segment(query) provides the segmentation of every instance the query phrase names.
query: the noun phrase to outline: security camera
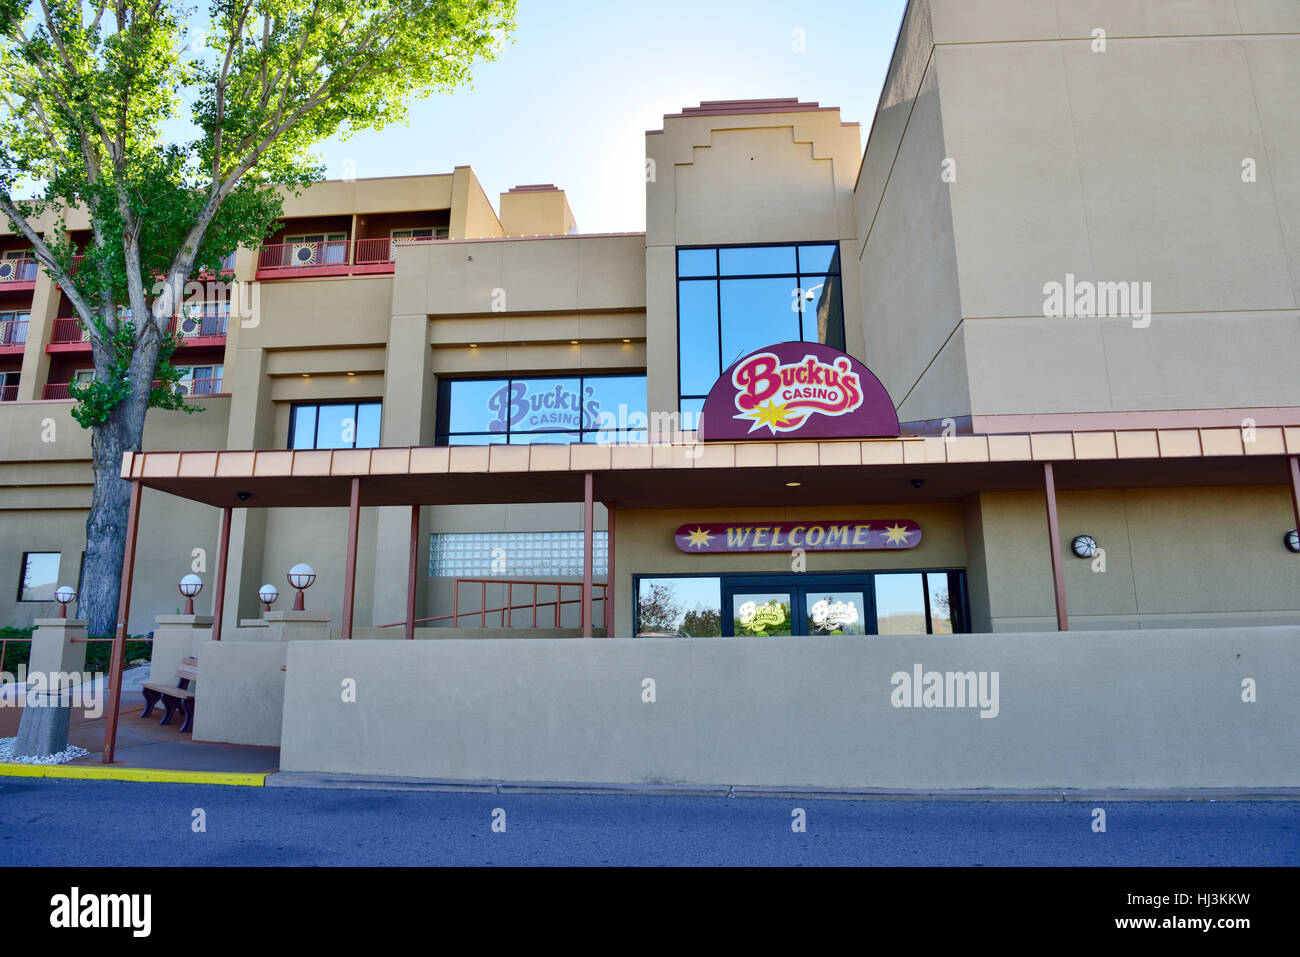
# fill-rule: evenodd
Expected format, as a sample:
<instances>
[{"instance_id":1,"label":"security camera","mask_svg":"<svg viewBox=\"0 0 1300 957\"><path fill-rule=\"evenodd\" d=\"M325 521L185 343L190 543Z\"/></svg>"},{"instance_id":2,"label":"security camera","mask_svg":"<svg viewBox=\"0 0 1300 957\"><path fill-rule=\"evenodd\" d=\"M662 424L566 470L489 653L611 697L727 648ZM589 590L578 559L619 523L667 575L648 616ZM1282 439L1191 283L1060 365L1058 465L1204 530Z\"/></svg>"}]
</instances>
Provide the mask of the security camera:
<instances>
[{"instance_id":1,"label":"security camera","mask_svg":"<svg viewBox=\"0 0 1300 957\"><path fill-rule=\"evenodd\" d=\"M921 478L914 478L910 480L912 486L917 489L922 488L926 484L926 480Z\"/></svg>"},{"instance_id":2,"label":"security camera","mask_svg":"<svg viewBox=\"0 0 1300 957\"><path fill-rule=\"evenodd\" d=\"M238 501L244 502L248 501L251 497L251 493L247 491L241 491L237 492Z\"/></svg>"}]
</instances>

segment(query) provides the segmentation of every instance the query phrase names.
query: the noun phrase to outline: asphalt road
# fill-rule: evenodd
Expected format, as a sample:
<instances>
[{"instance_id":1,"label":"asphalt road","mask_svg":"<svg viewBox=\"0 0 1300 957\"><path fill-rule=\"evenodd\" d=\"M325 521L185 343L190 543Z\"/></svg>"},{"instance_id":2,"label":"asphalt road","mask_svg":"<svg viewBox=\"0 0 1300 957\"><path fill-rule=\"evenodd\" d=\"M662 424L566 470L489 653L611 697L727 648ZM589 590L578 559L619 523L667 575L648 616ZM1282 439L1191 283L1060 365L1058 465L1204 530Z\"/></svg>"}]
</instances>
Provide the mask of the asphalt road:
<instances>
[{"instance_id":1,"label":"asphalt road","mask_svg":"<svg viewBox=\"0 0 1300 957\"><path fill-rule=\"evenodd\" d=\"M1300 802L1113 802L1105 805L1106 832L1093 832L1093 804L996 801L972 802L487 793L236 787L70 780L5 778L0 784L0 865L88 866L185 864L192 866L251 865L999 865L1248 866L1300 864ZM806 832L792 830L794 808L805 810ZM505 831L493 831L494 810L504 810ZM199 808L206 830L193 830Z\"/></svg>"}]
</instances>

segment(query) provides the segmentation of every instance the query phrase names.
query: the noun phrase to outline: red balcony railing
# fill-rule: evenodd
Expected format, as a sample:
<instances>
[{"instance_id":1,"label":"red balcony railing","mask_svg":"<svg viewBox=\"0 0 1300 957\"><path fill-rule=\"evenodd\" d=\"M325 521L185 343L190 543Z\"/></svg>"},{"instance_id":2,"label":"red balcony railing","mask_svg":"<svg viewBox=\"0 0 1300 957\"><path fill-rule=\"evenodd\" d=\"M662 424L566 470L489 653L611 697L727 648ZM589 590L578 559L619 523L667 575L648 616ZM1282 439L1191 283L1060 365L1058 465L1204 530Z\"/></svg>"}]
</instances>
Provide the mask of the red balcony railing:
<instances>
[{"instance_id":1,"label":"red balcony railing","mask_svg":"<svg viewBox=\"0 0 1300 957\"><path fill-rule=\"evenodd\" d=\"M0 402L16 401L18 392L18 383L13 383L0 386Z\"/></svg>"},{"instance_id":2,"label":"red balcony railing","mask_svg":"<svg viewBox=\"0 0 1300 957\"><path fill-rule=\"evenodd\" d=\"M223 303L220 309L209 309L173 318L169 327L170 332L181 335L181 339L226 336L228 324L228 305Z\"/></svg>"},{"instance_id":3,"label":"red balcony railing","mask_svg":"<svg viewBox=\"0 0 1300 957\"><path fill-rule=\"evenodd\" d=\"M20 346L26 343L29 320L7 320L0 322L0 346Z\"/></svg>"},{"instance_id":4,"label":"red balcony railing","mask_svg":"<svg viewBox=\"0 0 1300 957\"><path fill-rule=\"evenodd\" d=\"M359 239L355 243L355 264L360 265L386 263L394 262L394 250L395 246L432 242L447 237L417 237L396 239L386 238Z\"/></svg>"},{"instance_id":5,"label":"red balcony railing","mask_svg":"<svg viewBox=\"0 0 1300 957\"><path fill-rule=\"evenodd\" d=\"M349 264L350 241L345 240L337 241L298 243L284 243L263 246L259 254L258 270L279 269L297 269Z\"/></svg>"},{"instance_id":6,"label":"red balcony railing","mask_svg":"<svg viewBox=\"0 0 1300 957\"><path fill-rule=\"evenodd\" d=\"M214 395L221 393L222 377L212 377L210 378L184 379L177 383L177 389L181 394L193 396ZM70 399L70 383L49 383L44 387L43 398L49 400ZM160 384L156 379L152 384L155 389Z\"/></svg>"},{"instance_id":7,"label":"red balcony railing","mask_svg":"<svg viewBox=\"0 0 1300 957\"><path fill-rule=\"evenodd\" d=\"M89 334L81 325L79 320L75 318L55 319L51 338L51 342L57 344L80 343L89 343Z\"/></svg>"},{"instance_id":8,"label":"red balcony railing","mask_svg":"<svg viewBox=\"0 0 1300 957\"><path fill-rule=\"evenodd\" d=\"M0 261L0 287L7 283L14 283L31 282L36 279L38 270L36 261L32 259L5 259Z\"/></svg>"}]
</instances>

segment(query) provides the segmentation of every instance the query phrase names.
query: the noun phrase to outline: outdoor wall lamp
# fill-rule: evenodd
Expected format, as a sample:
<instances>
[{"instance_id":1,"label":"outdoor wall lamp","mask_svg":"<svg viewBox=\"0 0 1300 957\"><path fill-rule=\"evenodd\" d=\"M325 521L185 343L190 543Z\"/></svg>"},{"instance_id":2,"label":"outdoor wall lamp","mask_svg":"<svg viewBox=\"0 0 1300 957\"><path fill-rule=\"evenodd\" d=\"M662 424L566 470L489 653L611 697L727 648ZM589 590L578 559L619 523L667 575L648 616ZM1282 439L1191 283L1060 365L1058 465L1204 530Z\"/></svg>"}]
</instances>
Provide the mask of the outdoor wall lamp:
<instances>
[{"instance_id":1,"label":"outdoor wall lamp","mask_svg":"<svg viewBox=\"0 0 1300 957\"><path fill-rule=\"evenodd\" d=\"M60 605L58 617L61 619L67 619L67 606L75 597L75 591L69 586L64 585L57 588L54 594L55 599Z\"/></svg>"},{"instance_id":2,"label":"outdoor wall lamp","mask_svg":"<svg viewBox=\"0 0 1300 957\"><path fill-rule=\"evenodd\" d=\"M1098 545L1095 539L1088 535L1079 535L1074 538L1071 545L1074 555L1079 558L1084 559L1092 558L1098 552Z\"/></svg>"},{"instance_id":3,"label":"outdoor wall lamp","mask_svg":"<svg viewBox=\"0 0 1300 957\"><path fill-rule=\"evenodd\" d=\"M1300 553L1300 530L1296 529L1292 529L1284 535L1284 543L1286 548L1293 553Z\"/></svg>"},{"instance_id":4,"label":"outdoor wall lamp","mask_svg":"<svg viewBox=\"0 0 1300 957\"><path fill-rule=\"evenodd\" d=\"M288 583L297 590L294 603L293 610L298 611L305 611L305 601L304 590L312 585L316 579L316 574L311 566L305 563L298 563L291 568L287 575Z\"/></svg>"},{"instance_id":5,"label":"outdoor wall lamp","mask_svg":"<svg viewBox=\"0 0 1300 957\"><path fill-rule=\"evenodd\" d=\"M268 583L261 586L258 592L258 597L265 607L265 611L269 612L273 603L278 599L279 595L278 591L273 584Z\"/></svg>"},{"instance_id":6,"label":"outdoor wall lamp","mask_svg":"<svg viewBox=\"0 0 1300 957\"><path fill-rule=\"evenodd\" d=\"M183 615L195 615L193 599L203 588L202 582L198 575L192 573L183 577L178 585L179 591L186 599Z\"/></svg>"}]
</instances>

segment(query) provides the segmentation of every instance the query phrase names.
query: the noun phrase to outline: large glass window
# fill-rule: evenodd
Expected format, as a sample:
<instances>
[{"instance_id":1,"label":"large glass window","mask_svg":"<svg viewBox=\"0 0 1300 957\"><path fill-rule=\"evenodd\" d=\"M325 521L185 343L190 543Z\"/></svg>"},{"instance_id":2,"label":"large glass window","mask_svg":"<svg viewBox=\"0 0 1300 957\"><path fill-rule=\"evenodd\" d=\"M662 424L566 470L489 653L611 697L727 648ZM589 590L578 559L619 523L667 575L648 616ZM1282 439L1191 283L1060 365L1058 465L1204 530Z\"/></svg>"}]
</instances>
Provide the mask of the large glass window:
<instances>
[{"instance_id":1,"label":"large glass window","mask_svg":"<svg viewBox=\"0 0 1300 957\"><path fill-rule=\"evenodd\" d=\"M735 636L764 637L799 635L820 636L952 634L969 630L963 572L956 569L912 572L833 572L814 574L732 574L716 576L638 576L635 581L637 635Z\"/></svg>"},{"instance_id":2,"label":"large glass window","mask_svg":"<svg viewBox=\"0 0 1300 957\"><path fill-rule=\"evenodd\" d=\"M697 414L713 384L727 367L745 355L767 345L787 341L810 341L844 349L844 328L838 243L823 243L677 249L679 384L680 411Z\"/></svg>"},{"instance_id":3,"label":"large glass window","mask_svg":"<svg viewBox=\"0 0 1300 957\"><path fill-rule=\"evenodd\" d=\"M622 376L575 376L487 379L445 379L439 382L437 445L521 444L594 442L613 443L645 442L647 431L647 396L645 375Z\"/></svg>"},{"instance_id":4,"label":"large glass window","mask_svg":"<svg viewBox=\"0 0 1300 957\"><path fill-rule=\"evenodd\" d=\"M304 449L375 448L380 444L381 402L355 402L294 405L289 430L289 449Z\"/></svg>"},{"instance_id":5,"label":"large glass window","mask_svg":"<svg viewBox=\"0 0 1300 957\"><path fill-rule=\"evenodd\" d=\"M25 552L23 556L22 571L18 589L18 600L23 602L44 601L52 601L57 587L61 556L61 552Z\"/></svg>"}]
</instances>

